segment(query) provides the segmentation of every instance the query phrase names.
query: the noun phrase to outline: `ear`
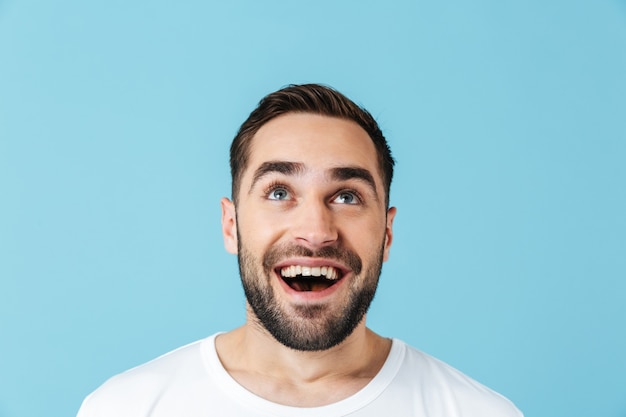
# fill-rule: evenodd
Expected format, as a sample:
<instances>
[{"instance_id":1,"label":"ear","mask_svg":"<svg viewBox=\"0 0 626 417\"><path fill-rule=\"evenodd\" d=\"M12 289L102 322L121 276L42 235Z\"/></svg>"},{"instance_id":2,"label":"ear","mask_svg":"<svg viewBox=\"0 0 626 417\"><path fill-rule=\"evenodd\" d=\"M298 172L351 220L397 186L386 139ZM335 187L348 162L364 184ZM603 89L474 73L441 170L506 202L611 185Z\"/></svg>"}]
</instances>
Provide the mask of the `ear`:
<instances>
[{"instance_id":1,"label":"ear","mask_svg":"<svg viewBox=\"0 0 626 417\"><path fill-rule=\"evenodd\" d=\"M235 206L233 202L227 198L221 198L222 220L222 230L225 249L232 254L237 254L238 250L237 227Z\"/></svg>"},{"instance_id":2,"label":"ear","mask_svg":"<svg viewBox=\"0 0 626 417\"><path fill-rule=\"evenodd\" d=\"M383 261L387 261L389 257L390 248L392 243L393 237L393 223L396 213L396 207L390 207L387 212L386 224L385 237L383 259Z\"/></svg>"}]
</instances>

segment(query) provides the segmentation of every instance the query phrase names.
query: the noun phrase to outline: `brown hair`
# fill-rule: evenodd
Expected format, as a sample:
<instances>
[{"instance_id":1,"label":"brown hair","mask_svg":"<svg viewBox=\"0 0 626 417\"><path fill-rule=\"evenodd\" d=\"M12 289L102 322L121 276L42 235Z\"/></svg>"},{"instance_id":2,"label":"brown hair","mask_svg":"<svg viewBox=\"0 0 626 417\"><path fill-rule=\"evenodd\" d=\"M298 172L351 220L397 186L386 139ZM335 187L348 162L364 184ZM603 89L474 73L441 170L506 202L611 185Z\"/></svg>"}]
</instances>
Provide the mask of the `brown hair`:
<instances>
[{"instance_id":1,"label":"brown hair","mask_svg":"<svg viewBox=\"0 0 626 417\"><path fill-rule=\"evenodd\" d=\"M389 205L389 192L393 175L394 161L388 144L377 123L368 111L359 106L342 94L330 87L317 84L304 84L302 85L290 85L264 97L241 126L231 145L230 152L230 162L232 181L232 198L236 205L241 178L249 160L251 140L262 126L274 118L287 113L310 113L351 120L361 126L368 134L372 140L377 151L379 164L385 187L385 198L387 206Z\"/></svg>"}]
</instances>

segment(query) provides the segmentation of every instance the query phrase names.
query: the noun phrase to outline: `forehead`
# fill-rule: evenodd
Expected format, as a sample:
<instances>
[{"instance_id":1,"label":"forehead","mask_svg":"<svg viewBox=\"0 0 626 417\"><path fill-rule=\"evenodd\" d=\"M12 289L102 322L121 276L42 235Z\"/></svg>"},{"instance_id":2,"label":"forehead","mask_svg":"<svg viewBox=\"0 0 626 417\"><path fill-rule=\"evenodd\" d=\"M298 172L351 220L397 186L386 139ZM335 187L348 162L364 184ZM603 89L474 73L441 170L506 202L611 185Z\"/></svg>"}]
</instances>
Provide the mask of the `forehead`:
<instances>
[{"instance_id":1,"label":"forehead","mask_svg":"<svg viewBox=\"0 0 626 417\"><path fill-rule=\"evenodd\" d=\"M255 170L260 164L269 161L279 161L300 162L304 164L307 169L325 169L346 166L357 166L370 170L373 175L380 172L376 149L367 132L354 121L345 119L306 113L290 113L272 119L259 129L252 139L249 163L244 176Z\"/></svg>"}]
</instances>

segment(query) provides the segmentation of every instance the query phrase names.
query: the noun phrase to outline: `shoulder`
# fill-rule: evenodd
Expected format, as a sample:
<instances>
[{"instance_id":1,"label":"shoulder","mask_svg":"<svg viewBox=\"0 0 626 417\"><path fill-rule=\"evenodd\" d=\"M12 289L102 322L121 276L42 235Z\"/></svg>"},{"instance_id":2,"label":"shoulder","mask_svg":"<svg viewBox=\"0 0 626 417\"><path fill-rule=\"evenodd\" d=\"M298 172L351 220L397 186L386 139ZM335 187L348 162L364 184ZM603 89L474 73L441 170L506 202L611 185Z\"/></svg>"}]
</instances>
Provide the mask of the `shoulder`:
<instances>
[{"instance_id":1,"label":"shoulder","mask_svg":"<svg viewBox=\"0 0 626 417\"><path fill-rule=\"evenodd\" d=\"M397 377L403 383L420 390L424 403L430 407L439 410L442 415L454 416L509 417L521 417L522 414L511 401L444 362L398 340L393 341L404 346L405 354Z\"/></svg>"},{"instance_id":2,"label":"shoulder","mask_svg":"<svg viewBox=\"0 0 626 417\"><path fill-rule=\"evenodd\" d=\"M203 363L202 346L215 336L194 342L169 352L148 362L111 377L93 392L85 398L77 417L114 416L139 416L148 415L150 409L163 393L169 390L175 380L187 384L201 379L205 373Z\"/></svg>"}]
</instances>

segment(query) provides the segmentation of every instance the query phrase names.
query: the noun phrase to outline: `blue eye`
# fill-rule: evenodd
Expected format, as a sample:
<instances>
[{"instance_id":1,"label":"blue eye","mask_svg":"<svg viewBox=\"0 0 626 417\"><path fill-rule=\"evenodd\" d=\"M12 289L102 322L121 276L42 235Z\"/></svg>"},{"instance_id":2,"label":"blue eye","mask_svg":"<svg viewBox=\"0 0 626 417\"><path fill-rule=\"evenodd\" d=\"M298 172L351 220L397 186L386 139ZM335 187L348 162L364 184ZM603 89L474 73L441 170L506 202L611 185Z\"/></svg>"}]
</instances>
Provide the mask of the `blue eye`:
<instances>
[{"instance_id":1,"label":"blue eye","mask_svg":"<svg viewBox=\"0 0 626 417\"><path fill-rule=\"evenodd\" d=\"M339 194L338 194L334 201L343 204L357 204L358 200L356 196L351 192L343 192Z\"/></svg>"},{"instance_id":2,"label":"blue eye","mask_svg":"<svg viewBox=\"0 0 626 417\"><path fill-rule=\"evenodd\" d=\"M274 188L274 189L270 191L268 195L268 199L273 200L286 200L289 196L289 194L287 190L283 188Z\"/></svg>"}]
</instances>

